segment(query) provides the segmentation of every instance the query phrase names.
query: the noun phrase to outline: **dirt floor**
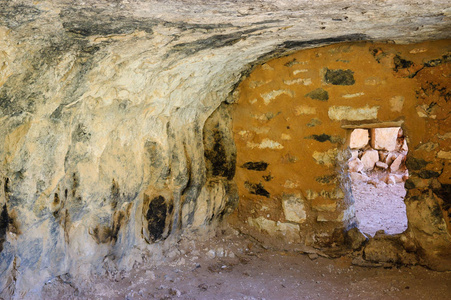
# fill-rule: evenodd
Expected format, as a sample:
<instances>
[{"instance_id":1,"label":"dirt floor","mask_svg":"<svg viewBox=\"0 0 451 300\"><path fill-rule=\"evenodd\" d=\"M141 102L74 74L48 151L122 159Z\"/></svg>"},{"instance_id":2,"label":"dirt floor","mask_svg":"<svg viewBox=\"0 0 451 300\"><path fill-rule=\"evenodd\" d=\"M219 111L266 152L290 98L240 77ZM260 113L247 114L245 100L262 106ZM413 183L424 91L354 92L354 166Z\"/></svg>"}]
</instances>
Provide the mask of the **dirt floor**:
<instances>
[{"instance_id":1,"label":"dirt floor","mask_svg":"<svg viewBox=\"0 0 451 300\"><path fill-rule=\"evenodd\" d=\"M396 299L451 299L451 272L434 272L419 266L392 268L364 268L351 265L348 258L328 259L320 257L311 259L306 255L298 253L276 251L264 249L246 238L236 233L201 243L183 242L175 249L178 256L168 260L158 267L148 263L139 264L130 272L119 272L102 277L95 278L77 287L71 285L69 281L55 280L44 287L43 299L203 299L207 300L222 299Z\"/></svg>"},{"instance_id":2,"label":"dirt floor","mask_svg":"<svg viewBox=\"0 0 451 300\"><path fill-rule=\"evenodd\" d=\"M406 193L404 186L404 182L393 184L387 184L380 180L375 176L367 182L361 181L352 181L352 190L355 201L356 217L359 223L359 229L363 232L372 236L379 230L383 230L388 234L396 234L404 232L407 228L407 222L406 207L404 201Z\"/></svg>"}]
</instances>

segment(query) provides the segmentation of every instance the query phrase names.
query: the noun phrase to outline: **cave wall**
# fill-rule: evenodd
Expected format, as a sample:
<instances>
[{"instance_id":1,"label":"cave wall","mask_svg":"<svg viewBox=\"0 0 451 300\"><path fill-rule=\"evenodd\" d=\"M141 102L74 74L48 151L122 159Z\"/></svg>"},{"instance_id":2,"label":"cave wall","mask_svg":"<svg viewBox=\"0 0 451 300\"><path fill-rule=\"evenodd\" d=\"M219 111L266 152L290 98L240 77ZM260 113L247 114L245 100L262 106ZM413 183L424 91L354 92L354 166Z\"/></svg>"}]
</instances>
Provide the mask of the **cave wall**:
<instances>
[{"instance_id":1,"label":"cave wall","mask_svg":"<svg viewBox=\"0 0 451 300\"><path fill-rule=\"evenodd\" d=\"M148 1L0 0L0 229L0 298L19 298L38 294L44 282L65 274L75 280L104 272L110 268L131 268L143 253L156 262L161 261L162 253L176 243L182 234L207 232L218 224L237 204L237 189L231 179L235 159L228 107L220 104L233 102L235 90L243 75L267 60L296 50L347 41L372 40L391 40L401 44L449 37L449 6L447 1L391 1L362 3L355 7L344 1L185 1Z\"/></svg>"},{"instance_id":2,"label":"cave wall","mask_svg":"<svg viewBox=\"0 0 451 300\"><path fill-rule=\"evenodd\" d=\"M449 268L451 249L450 199L451 167L450 113L451 109L451 44L449 40L418 44L402 45L367 43L346 43L301 51L291 55L269 61L255 69L239 86L239 99L233 108L233 129L237 150L236 180L240 198L239 206L232 219L234 223L254 234L262 232L273 237L276 244L281 241L330 248L344 243L343 230L355 226L355 216L346 163L350 156L349 137L353 128L388 127L400 124L408 138L409 153L406 160L410 175L405 185L408 192L405 199L409 228L405 234L414 244L424 263L436 268Z\"/></svg>"}]
</instances>

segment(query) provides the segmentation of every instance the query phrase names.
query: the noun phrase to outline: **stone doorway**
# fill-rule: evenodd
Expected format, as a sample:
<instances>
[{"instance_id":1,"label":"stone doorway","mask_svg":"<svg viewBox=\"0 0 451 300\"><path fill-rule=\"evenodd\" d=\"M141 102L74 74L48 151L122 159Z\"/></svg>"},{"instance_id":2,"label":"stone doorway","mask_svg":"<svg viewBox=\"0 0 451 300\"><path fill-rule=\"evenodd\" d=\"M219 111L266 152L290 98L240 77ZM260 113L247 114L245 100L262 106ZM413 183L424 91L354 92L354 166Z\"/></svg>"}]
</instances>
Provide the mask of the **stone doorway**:
<instances>
[{"instance_id":1,"label":"stone doorway","mask_svg":"<svg viewBox=\"0 0 451 300\"><path fill-rule=\"evenodd\" d=\"M356 217L360 230L365 233L374 236L377 231L384 230L386 234L396 234L404 232L407 228L406 206L404 200L406 193L404 184L408 177L408 171L405 163L408 147L402 128L398 127L388 127L386 128L359 128L352 131L350 139L351 157L348 163L352 184L352 192L355 203Z\"/></svg>"}]
</instances>

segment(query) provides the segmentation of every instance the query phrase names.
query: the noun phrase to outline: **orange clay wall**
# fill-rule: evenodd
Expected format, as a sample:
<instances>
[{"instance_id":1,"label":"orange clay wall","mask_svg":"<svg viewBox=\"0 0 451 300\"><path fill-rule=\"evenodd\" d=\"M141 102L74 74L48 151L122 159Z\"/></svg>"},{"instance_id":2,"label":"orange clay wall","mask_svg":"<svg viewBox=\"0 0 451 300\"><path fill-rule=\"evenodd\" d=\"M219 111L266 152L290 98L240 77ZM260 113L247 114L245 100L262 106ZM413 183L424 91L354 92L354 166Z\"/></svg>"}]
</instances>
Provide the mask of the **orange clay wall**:
<instances>
[{"instance_id":1,"label":"orange clay wall","mask_svg":"<svg viewBox=\"0 0 451 300\"><path fill-rule=\"evenodd\" d=\"M235 180L239 188L240 203L231 221L237 225L294 243L310 245L331 246L340 241L339 230L354 223L353 202L345 162L349 156L348 141L351 128L366 128L378 123L382 128L399 123L408 139L409 152L407 163L411 176L405 184L408 191L406 201L410 232L415 242L425 249L434 235L442 241L433 247L442 248L449 245L451 168L451 117L451 41L445 40L412 45L361 43L347 43L306 50L284 57L272 60L256 68L239 86L239 99L233 108L233 129L237 150L237 166Z\"/></svg>"}]
</instances>

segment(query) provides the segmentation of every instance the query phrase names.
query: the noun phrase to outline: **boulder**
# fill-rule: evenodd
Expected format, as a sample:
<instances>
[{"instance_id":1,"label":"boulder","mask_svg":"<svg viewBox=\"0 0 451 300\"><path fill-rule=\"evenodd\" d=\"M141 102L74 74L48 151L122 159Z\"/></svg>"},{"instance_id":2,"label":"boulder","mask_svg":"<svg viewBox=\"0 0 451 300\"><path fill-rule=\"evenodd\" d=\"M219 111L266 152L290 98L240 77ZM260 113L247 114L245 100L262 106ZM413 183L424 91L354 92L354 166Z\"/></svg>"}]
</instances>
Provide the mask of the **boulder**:
<instances>
[{"instance_id":1,"label":"boulder","mask_svg":"<svg viewBox=\"0 0 451 300\"><path fill-rule=\"evenodd\" d=\"M364 259L368 261L375 262L382 262L402 264L412 265L417 263L415 255L406 251L398 240L385 237L379 238L374 238L369 241L364 250Z\"/></svg>"},{"instance_id":2,"label":"boulder","mask_svg":"<svg viewBox=\"0 0 451 300\"><path fill-rule=\"evenodd\" d=\"M350 143L350 148L353 149L358 149L363 148L368 144L369 138L369 134L367 129L354 129L352 133L351 132Z\"/></svg>"},{"instance_id":3,"label":"boulder","mask_svg":"<svg viewBox=\"0 0 451 300\"><path fill-rule=\"evenodd\" d=\"M392 127L388 128L371 128L371 145L373 149L381 150L394 151L396 148L399 129L398 127Z\"/></svg>"},{"instance_id":4,"label":"boulder","mask_svg":"<svg viewBox=\"0 0 451 300\"><path fill-rule=\"evenodd\" d=\"M370 149L372 150L366 150L363 154L361 158L361 162L362 162L364 166L364 170L369 170L373 169L377 161L378 163L379 159L379 155L378 151L374 150Z\"/></svg>"}]
</instances>

